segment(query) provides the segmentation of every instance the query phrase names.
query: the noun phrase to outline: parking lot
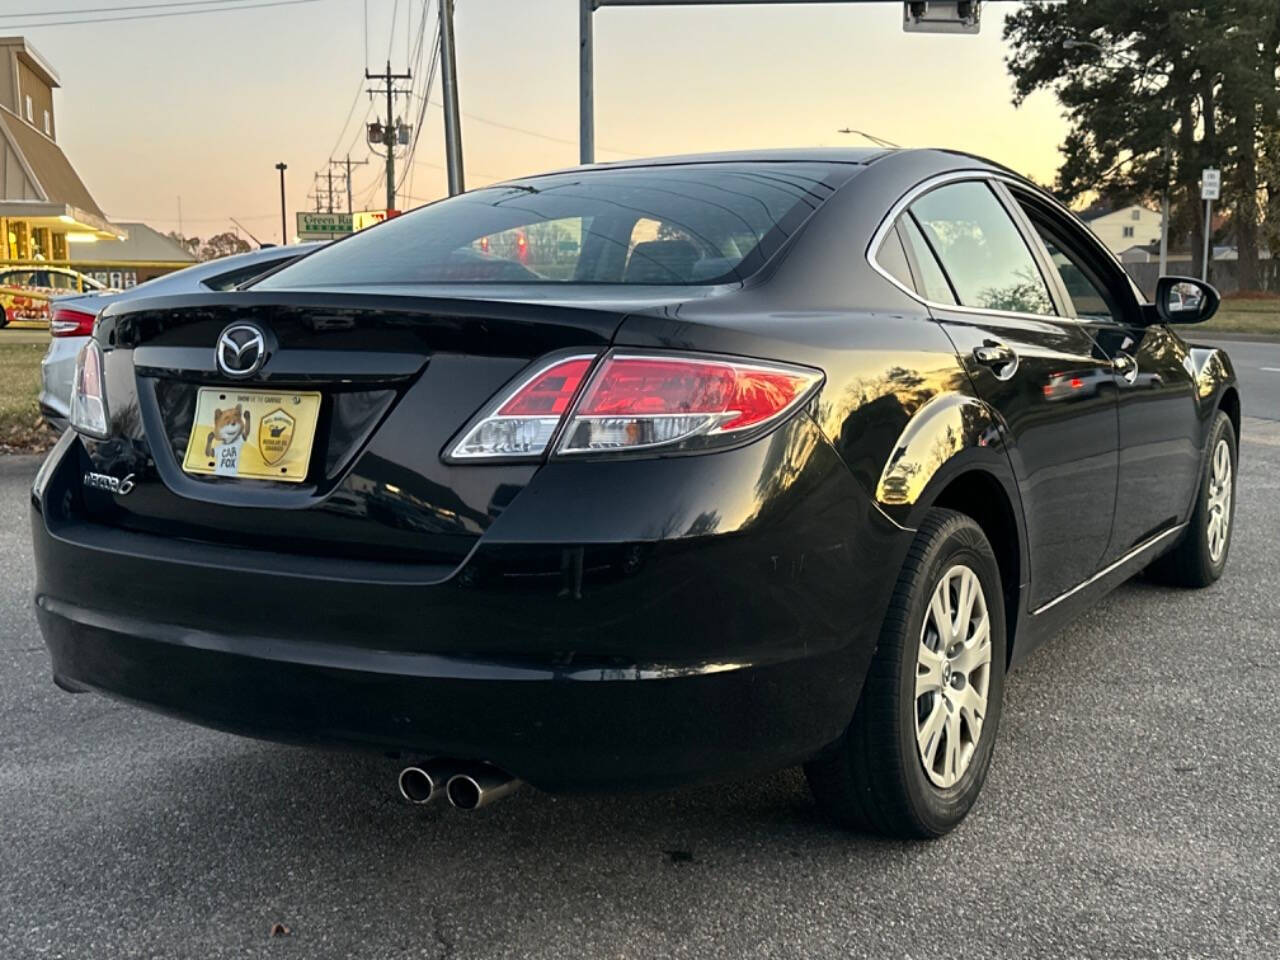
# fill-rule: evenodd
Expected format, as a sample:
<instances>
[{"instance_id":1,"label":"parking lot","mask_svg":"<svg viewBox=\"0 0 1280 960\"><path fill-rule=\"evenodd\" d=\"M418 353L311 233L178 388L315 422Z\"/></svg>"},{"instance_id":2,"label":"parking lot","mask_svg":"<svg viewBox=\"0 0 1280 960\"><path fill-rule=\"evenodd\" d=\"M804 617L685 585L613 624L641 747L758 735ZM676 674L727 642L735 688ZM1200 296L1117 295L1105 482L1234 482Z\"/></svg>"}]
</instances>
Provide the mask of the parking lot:
<instances>
[{"instance_id":1,"label":"parking lot","mask_svg":"<svg viewBox=\"0 0 1280 960\"><path fill-rule=\"evenodd\" d=\"M0 547L7 559L0 607L0 957L654 957L1022 957L1274 957L1280 944L1277 697L1275 533L1280 527L1280 424L1250 418L1244 430L1236 536L1225 580L1201 593L1186 593L1135 582L1121 589L1018 672L1011 682L993 773L972 817L955 834L932 844L904 844L837 832L821 820L799 773L651 795L556 798L527 789L478 814L408 807L395 794L396 761L276 746L209 732L90 695L70 696L53 687L30 605L32 582L26 496L35 460L0 458Z\"/></svg>"}]
</instances>

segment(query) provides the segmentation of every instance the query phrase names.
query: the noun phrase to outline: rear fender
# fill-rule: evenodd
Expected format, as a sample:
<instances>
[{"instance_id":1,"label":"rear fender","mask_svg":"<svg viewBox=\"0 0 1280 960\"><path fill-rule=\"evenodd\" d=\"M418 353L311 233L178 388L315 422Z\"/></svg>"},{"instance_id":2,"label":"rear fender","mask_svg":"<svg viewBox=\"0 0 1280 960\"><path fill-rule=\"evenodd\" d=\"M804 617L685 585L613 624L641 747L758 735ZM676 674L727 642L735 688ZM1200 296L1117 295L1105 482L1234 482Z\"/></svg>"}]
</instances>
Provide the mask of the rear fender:
<instances>
[{"instance_id":1,"label":"rear fender","mask_svg":"<svg viewBox=\"0 0 1280 960\"><path fill-rule=\"evenodd\" d=\"M979 399L962 393L952 392L935 396L919 409L899 436L877 482L874 499L878 507L895 522L914 530L948 485L959 476L972 471L986 472L996 478L1011 503L1018 533L1020 569L1027 570L1026 540L1021 500L1004 443L1006 434L995 411Z\"/></svg>"}]
</instances>

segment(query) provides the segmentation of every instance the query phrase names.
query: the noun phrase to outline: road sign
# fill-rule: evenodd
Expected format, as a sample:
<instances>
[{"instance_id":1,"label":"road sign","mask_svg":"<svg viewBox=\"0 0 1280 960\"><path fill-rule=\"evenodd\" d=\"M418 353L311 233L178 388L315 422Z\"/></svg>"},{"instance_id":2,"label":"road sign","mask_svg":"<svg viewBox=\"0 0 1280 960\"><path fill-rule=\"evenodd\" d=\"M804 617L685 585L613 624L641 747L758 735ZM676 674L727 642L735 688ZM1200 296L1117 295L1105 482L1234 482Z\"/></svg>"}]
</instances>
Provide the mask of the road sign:
<instances>
[{"instance_id":1,"label":"road sign","mask_svg":"<svg viewBox=\"0 0 1280 960\"><path fill-rule=\"evenodd\" d=\"M978 34L980 30L980 0L906 0L903 5L903 28L905 32L957 34Z\"/></svg>"},{"instance_id":2,"label":"road sign","mask_svg":"<svg viewBox=\"0 0 1280 960\"><path fill-rule=\"evenodd\" d=\"M1219 170L1214 168L1206 168L1202 170L1201 187L1201 198L1205 200L1216 200L1220 198L1221 174Z\"/></svg>"},{"instance_id":3,"label":"road sign","mask_svg":"<svg viewBox=\"0 0 1280 960\"><path fill-rule=\"evenodd\" d=\"M352 214L352 225L354 230L358 231L388 219L388 212L385 210L371 210L369 211L358 211Z\"/></svg>"},{"instance_id":4,"label":"road sign","mask_svg":"<svg viewBox=\"0 0 1280 960\"><path fill-rule=\"evenodd\" d=\"M305 212L298 212L296 216L297 220L297 236L303 240L328 239L353 233L351 214L336 214Z\"/></svg>"}]
</instances>

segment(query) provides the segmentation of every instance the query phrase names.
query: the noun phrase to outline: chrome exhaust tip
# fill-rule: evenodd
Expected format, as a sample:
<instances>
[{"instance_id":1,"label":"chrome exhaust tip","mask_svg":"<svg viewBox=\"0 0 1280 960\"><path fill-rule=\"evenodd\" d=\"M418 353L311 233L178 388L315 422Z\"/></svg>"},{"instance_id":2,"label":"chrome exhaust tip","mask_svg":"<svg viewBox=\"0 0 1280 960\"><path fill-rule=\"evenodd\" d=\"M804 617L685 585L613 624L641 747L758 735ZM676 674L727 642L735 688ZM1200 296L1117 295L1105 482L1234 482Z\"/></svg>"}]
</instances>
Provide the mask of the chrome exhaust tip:
<instances>
[{"instance_id":1,"label":"chrome exhaust tip","mask_svg":"<svg viewBox=\"0 0 1280 960\"><path fill-rule=\"evenodd\" d=\"M446 786L446 794L450 803L454 808L465 811L471 811L492 803L515 791L522 782L493 767L477 767L466 772L456 774L449 779Z\"/></svg>"},{"instance_id":2,"label":"chrome exhaust tip","mask_svg":"<svg viewBox=\"0 0 1280 960\"><path fill-rule=\"evenodd\" d=\"M418 766L408 766L399 773L398 784L400 793L405 800L416 805L425 805L440 797L445 791L445 787L454 769L440 764L431 763Z\"/></svg>"}]
</instances>

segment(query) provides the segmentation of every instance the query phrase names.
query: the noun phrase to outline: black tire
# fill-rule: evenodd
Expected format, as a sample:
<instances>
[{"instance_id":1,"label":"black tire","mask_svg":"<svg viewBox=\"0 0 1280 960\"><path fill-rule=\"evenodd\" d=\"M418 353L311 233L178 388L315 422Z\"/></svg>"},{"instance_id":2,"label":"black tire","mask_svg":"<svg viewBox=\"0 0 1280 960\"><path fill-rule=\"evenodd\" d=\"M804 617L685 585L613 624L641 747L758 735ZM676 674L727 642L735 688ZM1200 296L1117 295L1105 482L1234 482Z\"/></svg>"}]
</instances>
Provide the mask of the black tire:
<instances>
[{"instance_id":1,"label":"black tire","mask_svg":"<svg viewBox=\"0 0 1280 960\"><path fill-rule=\"evenodd\" d=\"M977 798L989 767L1000 720L1006 659L1006 626L1000 573L992 548L980 527L968 515L937 508L927 514L914 539L893 594L869 672L852 721L843 737L804 767L817 804L840 825L863 831L901 837L931 838L946 834L964 818ZM967 768L951 786L938 786L927 772L916 734L921 705L931 706L934 692L916 696L918 662L931 600L944 575L958 565L968 567L977 577L987 607L991 658L986 672L987 708Z\"/></svg>"},{"instance_id":2,"label":"black tire","mask_svg":"<svg viewBox=\"0 0 1280 960\"><path fill-rule=\"evenodd\" d=\"M1224 571L1229 554L1230 540L1234 526L1235 490L1238 462L1237 438L1230 418L1220 410L1215 413L1210 430L1202 476L1187 529L1172 549L1149 566L1147 572L1151 579L1170 585L1191 588L1203 588L1217 581ZM1229 499L1226 510L1226 530L1219 554L1215 560L1210 540L1210 522L1216 485L1214 481L1215 455L1220 443L1226 445L1230 462Z\"/></svg>"},{"instance_id":3,"label":"black tire","mask_svg":"<svg viewBox=\"0 0 1280 960\"><path fill-rule=\"evenodd\" d=\"M7 327L9 323L7 312L0 306L0 329Z\"/></svg>"}]
</instances>

